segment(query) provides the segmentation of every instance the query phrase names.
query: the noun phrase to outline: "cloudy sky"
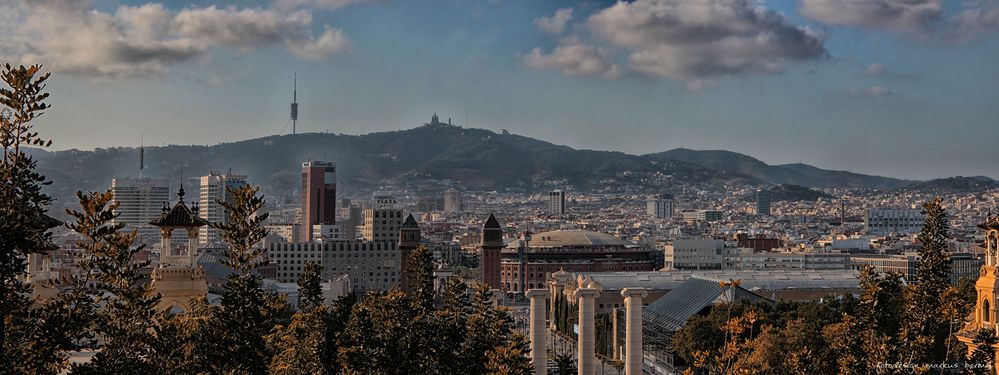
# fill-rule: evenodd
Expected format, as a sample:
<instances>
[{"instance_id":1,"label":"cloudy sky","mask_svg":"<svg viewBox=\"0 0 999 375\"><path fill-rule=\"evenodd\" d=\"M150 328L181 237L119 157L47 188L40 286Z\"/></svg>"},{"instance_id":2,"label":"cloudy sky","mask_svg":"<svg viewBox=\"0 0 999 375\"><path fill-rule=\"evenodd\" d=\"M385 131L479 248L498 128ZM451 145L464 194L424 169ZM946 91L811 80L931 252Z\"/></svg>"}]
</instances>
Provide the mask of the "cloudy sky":
<instances>
[{"instance_id":1,"label":"cloudy sky","mask_svg":"<svg viewBox=\"0 0 999 375\"><path fill-rule=\"evenodd\" d=\"M54 74L49 87L53 108L38 121L38 130L55 139L55 149L136 145L143 136L147 144L211 144L290 132L288 113L293 74L297 72L300 109L299 131L355 134L410 128L427 121L432 113L474 127L509 131L579 148L645 153L680 147L740 151L772 164L802 162L822 167L910 178L974 175L999 176L999 4L994 0L635 0L631 2L543 0L290 0L129 2L110 0L0 0L0 57L3 61L44 64Z\"/></svg>"}]
</instances>

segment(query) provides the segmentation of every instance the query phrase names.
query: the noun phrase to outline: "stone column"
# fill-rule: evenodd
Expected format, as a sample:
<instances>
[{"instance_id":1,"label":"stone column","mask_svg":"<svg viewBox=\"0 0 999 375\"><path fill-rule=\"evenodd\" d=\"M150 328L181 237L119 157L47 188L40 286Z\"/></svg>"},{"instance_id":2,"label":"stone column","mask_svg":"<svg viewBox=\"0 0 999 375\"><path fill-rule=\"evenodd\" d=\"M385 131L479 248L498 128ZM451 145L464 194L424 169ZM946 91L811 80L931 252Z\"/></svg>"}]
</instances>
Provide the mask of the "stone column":
<instances>
[{"instance_id":1,"label":"stone column","mask_svg":"<svg viewBox=\"0 0 999 375\"><path fill-rule=\"evenodd\" d=\"M195 261L199 244L198 243L198 231L196 227L194 228L188 228L188 261L191 266L196 266L196 261Z\"/></svg>"},{"instance_id":2,"label":"stone column","mask_svg":"<svg viewBox=\"0 0 999 375\"><path fill-rule=\"evenodd\" d=\"M595 341L596 343L594 318L595 310L595 300L599 295L599 291L594 288L581 288L576 290L576 295L578 299L578 304L579 314L578 321L579 327L577 348L578 352L577 366L579 375L593 375L595 372Z\"/></svg>"},{"instance_id":3,"label":"stone column","mask_svg":"<svg viewBox=\"0 0 999 375\"><path fill-rule=\"evenodd\" d=\"M529 336L530 340L531 356L534 363L534 373L537 375L547 375L547 369L546 322L546 315L545 302L548 295L548 291L544 289L530 289L525 294L530 300Z\"/></svg>"},{"instance_id":4,"label":"stone column","mask_svg":"<svg viewBox=\"0 0 999 375\"><path fill-rule=\"evenodd\" d=\"M621 354L618 345L617 346L618 340L618 308L614 308L611 313L612 329L612 358L617 360L621 360Z\"/></svg>"},{"instance_id":5,"label":"stone column","mask_svg":"<svg viewBox=\"0 0 999 375\"><path fill-rule=\"evenodd\" d=\"M620 292L624 299L626 320L625 324L625 352L624 367L626 375L642 375L642 370L643 351L642 342L642 318L643 298L648 295L647 291L643 288L625 288Z\"/></svg>"}]
</instances>

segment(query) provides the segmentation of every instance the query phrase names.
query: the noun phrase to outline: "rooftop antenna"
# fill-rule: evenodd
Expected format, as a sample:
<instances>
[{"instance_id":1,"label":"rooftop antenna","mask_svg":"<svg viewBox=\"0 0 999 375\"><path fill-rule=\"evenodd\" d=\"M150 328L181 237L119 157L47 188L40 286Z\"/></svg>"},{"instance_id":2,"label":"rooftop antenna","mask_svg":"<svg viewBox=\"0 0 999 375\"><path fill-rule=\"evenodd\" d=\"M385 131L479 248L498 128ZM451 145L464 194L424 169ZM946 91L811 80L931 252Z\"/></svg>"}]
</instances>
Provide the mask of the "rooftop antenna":
<instances>
[{"instance_id":1,"label":"rooftop antenna","mask_svg":"<svg viewBox=\"0 0 999 375\"><path fill-rule=\"evenodd\" d=\"M293 135L296 134L296 128L298 116L297 88L297 73L294 73L293 84L293 101L291 104L291 118L293 126Z\"/></svg>"}]
</instances>

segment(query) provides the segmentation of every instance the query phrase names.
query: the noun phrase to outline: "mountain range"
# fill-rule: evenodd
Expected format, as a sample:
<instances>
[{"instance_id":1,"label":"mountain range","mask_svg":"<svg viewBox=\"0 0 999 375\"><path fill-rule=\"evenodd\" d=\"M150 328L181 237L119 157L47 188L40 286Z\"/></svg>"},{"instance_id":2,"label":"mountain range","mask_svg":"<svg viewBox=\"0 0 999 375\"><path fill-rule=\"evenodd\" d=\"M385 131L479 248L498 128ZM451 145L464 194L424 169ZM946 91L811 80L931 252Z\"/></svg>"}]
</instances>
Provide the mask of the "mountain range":
<instances>
[{"instance_id":1,"label":"mountain range","mask_svg":"<svg viewBox=\"0 0 999 375\"><path fill-rule=\"evenodd\" d=\"M642 191L660 191L665 186L685 185L712 188L790 184L814 188L861 188L893 190L922 182L824 169L804 164L770 165L749 156L729 151L677 149L651 154L637 155L608 151L582 150L505 132L497 133L489 130L430 124L406 130L355 135L323 133L280 135L213 145L175 145L145 148L145 176L176 180L182 176L190 178L207 174L212 170L249 175L250 182L264 187L264 191L294 191L300 184L300 163L307 160L328 160L337 162L338 184L349 192L359 193L385 186L402 186L428 188L456 185L469 190L500 190L539 191L556 187L568 187L583 191L605 191L613 187L630 186ZM129 147L115 147L83 151L74 149L62 151L30 150L39 163L39 170L54 182L49 192L57 198L71 197L76 190L96 190L109 188L111 178L136 177L139 171L139 150ZM187 180L188 189L197 182Z\"/></svg>"}]
</instances>

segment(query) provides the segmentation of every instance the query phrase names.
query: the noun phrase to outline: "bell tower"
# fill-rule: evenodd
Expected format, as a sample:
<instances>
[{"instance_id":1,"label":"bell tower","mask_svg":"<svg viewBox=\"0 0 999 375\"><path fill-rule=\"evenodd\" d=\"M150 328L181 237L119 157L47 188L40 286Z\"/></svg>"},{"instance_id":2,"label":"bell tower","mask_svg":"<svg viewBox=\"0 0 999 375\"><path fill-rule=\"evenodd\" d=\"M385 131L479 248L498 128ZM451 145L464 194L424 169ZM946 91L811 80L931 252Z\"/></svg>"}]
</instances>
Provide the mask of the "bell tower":
<instances>
[{"instance_id":1,"label":"bell tower","mask_svg":"<svg viewBox=\"0 0 999 375\"><path fill-rule=\"evenodd\" d=\"M980 270L976 285L977 297L973 319L955 335L959 340L968 346L969 354L974 351L975 347L972 342L979 329L993 329L999 336L999 317L997 317L997 302L999 302L999 213L994 214L990 212L984 222L978 225L985 233L985 239L983 245L985 255L984 264Z\"/></svg>"},{"instance_id":2,"label":"bell tower","mask_svg":"<svg viewBox=\"0 0 999 375\"><path fill-rule=\"evenodd\" d=\"M400 232L399 247L401 260L400 267L400 287L405 292L409 292L411 287L409 284L410 273L409 265L412 252L421 245L421 230L414 217L410 214L401 227Z\"/></svg>"},{"instance_id":3,"label":"bell tower","mask_svg":"<svg viewBox=\"0 0 999 375\"><path fill-rule=\"evenodd\" d=\"M207 296L208 290L203 269L197 264L198 229L209 222L199 217L197 203L190 209L184 202L184 191L182 186L178 191L178 202L171 208L164 206L162 215L149 223L160 228L161 239L160 262L151 275L151 292L161 294L161 300L156 307L157 311L180 312L189 312L191 299ZM187 243L174 246L171 236L176 229L187 235Z\"/></svg>"}]
</instances>

